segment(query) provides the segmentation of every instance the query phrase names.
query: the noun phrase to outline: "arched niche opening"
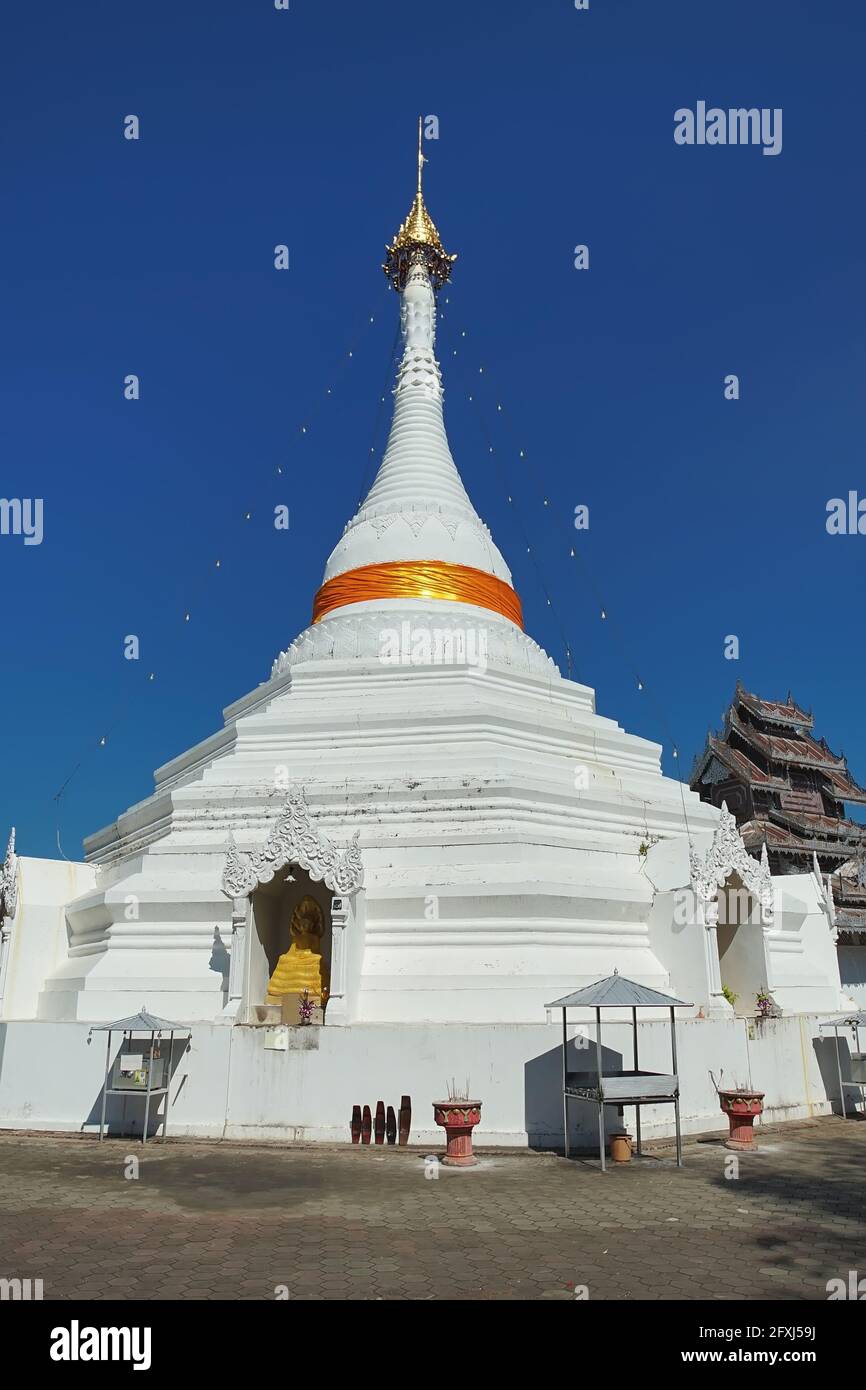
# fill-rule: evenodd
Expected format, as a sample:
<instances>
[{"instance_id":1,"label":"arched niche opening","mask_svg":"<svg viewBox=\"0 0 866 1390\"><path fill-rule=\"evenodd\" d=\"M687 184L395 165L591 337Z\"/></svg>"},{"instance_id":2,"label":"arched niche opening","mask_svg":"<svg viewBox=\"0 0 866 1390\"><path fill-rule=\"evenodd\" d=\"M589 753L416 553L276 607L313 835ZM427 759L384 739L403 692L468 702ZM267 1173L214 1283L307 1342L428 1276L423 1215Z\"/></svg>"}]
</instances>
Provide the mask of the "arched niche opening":
<instances>
[{"instance_id":1,"label":"arched niche opening","mask_svg":"<svg viewBox=\"0 0 866 1390\"><path fill-rule=\"evenodd\" d=\"M755 1016L757 994L767 988L763 914L761 902L745 885L739 874L735 871L728 876L717 897L718 916L716 929L721 983L735 997L733 1008L738 1015Z\"/></svg>"},{"instance_id":2,"label":"arched niche opening","mask_svg":"<svg viewBox=\"0 0 866 1390\"><path fill-rule=\"evenodd\" d=\"M288 952L292 943L291 925L296 909L305 897L311 897L321 909L323 930L320 942L322 979L326 985L330 982L332 969L333 935L331 906L333 895L323 882L315 882L305 870L294 864L279 870L269 882L260 884L251 895L251 923L249 965L247 976L248 1003L251 1016L263 1016L268 1001L268 987L282 955Z\"/></svg>"}]
</instances>

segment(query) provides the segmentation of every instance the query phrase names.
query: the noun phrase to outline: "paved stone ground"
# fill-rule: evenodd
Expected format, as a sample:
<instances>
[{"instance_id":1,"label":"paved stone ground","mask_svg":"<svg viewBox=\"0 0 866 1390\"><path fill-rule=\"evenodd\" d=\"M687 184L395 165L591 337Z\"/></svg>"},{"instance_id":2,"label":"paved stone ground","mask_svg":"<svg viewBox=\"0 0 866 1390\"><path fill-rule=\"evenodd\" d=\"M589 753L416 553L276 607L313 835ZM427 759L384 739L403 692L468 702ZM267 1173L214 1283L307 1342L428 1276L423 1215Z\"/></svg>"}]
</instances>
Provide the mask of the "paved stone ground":
<instances>
[{"instance_id":1,"label":"paved stone ground","mask_svg":"<svg viewBox=\"0 0 866 1390\"><path fill-rule=\"evenodd\" d=\"M422 1151L394 1148L307 1148L179 1141L146 1146L87 1138L0 1134L0 1277L43 1278L45 1299L168 1298L273 1299L277 1285L286 1285L292 1299L573 1299L573 1285L587 1285L591 1299L826 1299L826 1280L866 1268L866 1123L833 1118L763 1132L761 1153L741 1158L738 1180L723 1176L728 1153L716 1142L688 1142L685 1169L677 1170L668 1149L602 1175L594 1163L496 1151L469 1173L440 1169L438 1180L425 1179ZM139 1179L124 1178L128 1154L140 1160Z\"/></svg>"}]
</instances>

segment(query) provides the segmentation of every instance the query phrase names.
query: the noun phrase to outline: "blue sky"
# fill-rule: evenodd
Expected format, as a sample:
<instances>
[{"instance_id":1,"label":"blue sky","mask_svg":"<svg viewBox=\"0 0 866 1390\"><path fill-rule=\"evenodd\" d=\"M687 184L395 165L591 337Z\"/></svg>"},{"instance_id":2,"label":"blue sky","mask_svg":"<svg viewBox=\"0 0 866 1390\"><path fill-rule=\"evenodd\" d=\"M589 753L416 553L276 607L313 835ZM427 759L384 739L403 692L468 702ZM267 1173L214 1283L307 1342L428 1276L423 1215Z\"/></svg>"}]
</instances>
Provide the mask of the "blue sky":
<instances>
[{"instance_id":1,"label":"blue sky","mask_svg":"<svg viewBox=\"0 0 866 1390\"><path fill-rule=\"evenodd\" d=\"M451 445L469 492L510 563L531 633L562 663L565 632L579 678L597 687L598 710L664 745L667 772L675 737L685 774L739 678L768 698L793 693L816 711L820 730L866 780L862 693L865 537L826 534L827 499L866 489L864 470L864 6L855 0L738 0L712 7L689 0L593 0L584 14L568 0L440 2L434 7L296 0L282 13L268 0L60 4L7 8L2 63L3 311L0 496L44 499L44 543L0 535L3 607L1 827L16 822L24 854L78 856L82 839L150 792L152 770L221 725L221 709L267 677L272 659L307 623L325 559L354 508L373 448L380 454L387 422L379 413L399 307L379 268L384 248L412 201L416 115L437 115L440 139L427 142L427 201L448 249L460 253L439 338ZM783 108L783 152L674 144L674 111L697 104ZM580 569L567 556L575 504L591 508ZM523 537L524 527L556 608L549 608ZM290 246L291 270L273 270L275 244ZM126 374L140 375L141 400L123 400ZM140 636L141 661L123 659L125 635ZM575 244L590 246L590 271L573 269ZM292 510L287 534L271 525L277 503ZM723 399L726 374L740 376L740 400ZM140 140L123 139L125 115L139 115ZM724 659L726 635L739 636L740 660Z\"/></svg>"}]
</instances>

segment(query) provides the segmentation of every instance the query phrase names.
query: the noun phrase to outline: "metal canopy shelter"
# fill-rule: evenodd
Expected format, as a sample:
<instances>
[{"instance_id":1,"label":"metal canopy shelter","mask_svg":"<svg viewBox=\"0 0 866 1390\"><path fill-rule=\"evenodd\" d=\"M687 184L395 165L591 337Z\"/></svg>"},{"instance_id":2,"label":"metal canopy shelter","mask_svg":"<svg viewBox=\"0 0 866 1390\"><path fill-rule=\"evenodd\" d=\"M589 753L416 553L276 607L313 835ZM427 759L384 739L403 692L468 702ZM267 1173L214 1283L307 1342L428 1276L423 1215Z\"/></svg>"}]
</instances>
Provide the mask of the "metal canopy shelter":
<instances>
[{"instance_id":1,"label":"metal canopy shelter","mask_svg":"<svg viewBox=\"0 0 866 1390\"><path fill-rule=\"evenodd\" d=\"M106 1059L99 1136L103 1140L108 1095L121 1095L123 1099L121 1135L125 1125L126 1101L130 1095L144 1096L145 1106L141 1142L146 1144L151 1097L166 1096L163 1120L163 1141L166 1137L170 1087L175 1036L185 1036L187 1045L191 1036L191 1029L184 1025L163 1019L149 1013L143 1006L138 1014L114 1022L95 1025L88 1032L88 1043L93 1032L107 1031ZM111 1066L111 1034L121 1032L123 1036L119 1053ZM168 1055L163 1057L161 1043L166 1032L168 1036ZM137 1034L141 1038L137 1047L133 1040ZM140 1036L149 1034L149 1043Z\"/></svg>"},{"instance_id":2,"label":"metal canopy shelter","mask_svg":"<svg viewBox=\"0 0 866 1390\"><path fill-rule=\"evenodd\" d=\"M866 1102L866 1055L863 1051L859 1036L859 1028L866 1028L866 1012L861 1011L823 1021L818 1025L821 1032L833 1030L834 1034L838 1076L843 1117L847 1118L845 1095L845 1087L852 1088L858 1091L861 1102ZM842 1075L839 1028L851 1028L854 1040L854 1050L850 1052L852 1080L844 1081ZM854 1104L854 1113L857 1114L857 1100Z\"/></svg>"},{"instance_id":3,"label":"metal canopy shelter","mask_svg":"<svg viewBox=\"0 0 866 1390\"><path fill-rule=\"evenodd\" d=\"M606 1170L604 1107L634 1105L636 1114L637 1154L641 1155L640 1105L646 1104L672 1103L675 1110L677 1166L682 1166L682 1155L675 1022L675 1007L691 1007L685 1002L627 979L614 970L614 974L547 1005L548 1009L562 1009L562 1072L565 1155L570 1156L568 1133L568 1104L571 1099L596 1103L598 1107L599 1147L602 1172ZM639 1068L637 1016L638 1008L669 1008L671 1031L672 1071L668 1075L644 1071ZM633 1069L604 1073L602 1064L601 1013L602 1008L631 1008L633 1029ZM567 1011L573 1008L593 1008L596 1016L596 1072L569 1072L567 1058Z\"/></svg>"}]
</instances>

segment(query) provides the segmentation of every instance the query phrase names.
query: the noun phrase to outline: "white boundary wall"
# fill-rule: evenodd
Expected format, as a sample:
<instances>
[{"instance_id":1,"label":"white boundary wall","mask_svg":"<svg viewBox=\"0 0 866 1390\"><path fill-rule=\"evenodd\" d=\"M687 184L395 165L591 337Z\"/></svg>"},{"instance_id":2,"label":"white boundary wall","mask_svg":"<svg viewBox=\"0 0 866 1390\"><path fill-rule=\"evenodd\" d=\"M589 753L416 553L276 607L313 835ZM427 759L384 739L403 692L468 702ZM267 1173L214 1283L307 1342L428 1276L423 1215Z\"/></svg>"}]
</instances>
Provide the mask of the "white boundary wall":
<instances>
[{"instance_id":1,"label":"white boundary wall","mask_svg":"<svg viewBox=\"0 0 866 1390\"><path fill-rule=\"evenodd\" d=\"M265 1049L265 1028L198 1023L188 1052L177 1043L168 1133L189 1136L348 1142L352 1105L385 1101L397 1110L402 1093L411 1094L413 1109L412 1142L442 1145L442 1132L432 1124L431 1102L443 1098L448 1080L466 1081L483 1104L478 1143L545 1146L562 1144L560 1015L550 1025L368 1025L290 1029L288 1051ZM765 1118L774 1121L816 1116L839 1107L834 1043L819 1036L817 1015L802 1015L754 1023L734 1018L681 1020L677 1027L684 1132L726 1129L707 1071L723 1069L726 1083L750 1084L766 1092ZM98 1128L107 1036L96 1032L88 1045L89 1024L72 1022L13 1021L0 1024L0 1127L30 1130L92 1131ZM640 1063L644 1069L670 1070L670 1035L667 1020L639 1024ZM631 1066L631 1028L625 1024L602 1024L606 1066ZM643 1108L644 1135L657 1137L673 1133L673 1107ZM597 1132L595 1107L572 1105L575 1142L591 1145ZM594 1030L586 1026L591 1048L575 1052L568 1067L581 1070L595 1067ZM143 1103L132 1099L127 1114L140 1131ZM120 1114L118 1098L109 1097L113 1134ZM608 1125L619 1127L616 1109L608 1108ZM625 1125L632 1131L634 1110L625 1110Z\"/></svg>"},{"instance_id":2,"label":"white boundary wall","mask_svg":"<svg viewBox=\"0 0 866 1390\"><path fill-rule=\"evenodd\" d=\"M837 947L842 986L845 991L856 1003L859 1009L866 1009L866 940L861 944L841 944Z\"/></svg>"}]
</instances>

